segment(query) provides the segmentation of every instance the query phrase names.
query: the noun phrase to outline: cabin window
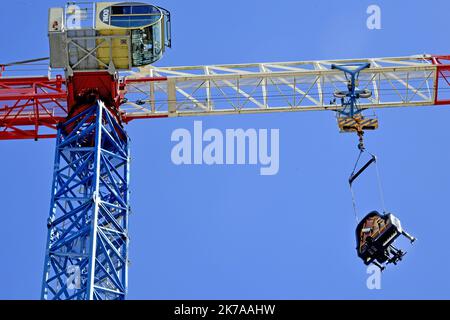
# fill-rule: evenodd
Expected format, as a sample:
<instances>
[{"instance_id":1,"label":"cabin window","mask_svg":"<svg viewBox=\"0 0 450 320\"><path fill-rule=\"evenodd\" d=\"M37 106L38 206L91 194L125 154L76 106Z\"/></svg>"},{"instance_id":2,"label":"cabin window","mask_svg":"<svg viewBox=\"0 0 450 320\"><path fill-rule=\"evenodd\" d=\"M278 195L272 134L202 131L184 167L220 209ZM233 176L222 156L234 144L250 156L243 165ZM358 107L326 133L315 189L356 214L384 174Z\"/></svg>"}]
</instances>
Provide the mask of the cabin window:
<instances>
[{"instance_id":1,"label":"cabin window","mask_svg":"<svg viewBox=\"0 0 450 320\"><path fill-rule=\"evenodd\" d=\"M145 26L150 25L156 22L160 19L161 15L157 15L113 15L111 18L111 25L113 26L127 28L136 28Z\"/></svg>"},{"instance_id":2,"label":"cabin window","mask_svg":"<svg viewBox=\"0 0 450 320\"><path fill-rule=\"evenodd\" d=\"M111 16L110 25L117 27L128 28L137 28L151 25L157 22L162 18L162 14L160 10L156 7L151 5L135 4L131 4L123 3L125 4L115 5L111 7Z\"/></svg>"}]
</instances>

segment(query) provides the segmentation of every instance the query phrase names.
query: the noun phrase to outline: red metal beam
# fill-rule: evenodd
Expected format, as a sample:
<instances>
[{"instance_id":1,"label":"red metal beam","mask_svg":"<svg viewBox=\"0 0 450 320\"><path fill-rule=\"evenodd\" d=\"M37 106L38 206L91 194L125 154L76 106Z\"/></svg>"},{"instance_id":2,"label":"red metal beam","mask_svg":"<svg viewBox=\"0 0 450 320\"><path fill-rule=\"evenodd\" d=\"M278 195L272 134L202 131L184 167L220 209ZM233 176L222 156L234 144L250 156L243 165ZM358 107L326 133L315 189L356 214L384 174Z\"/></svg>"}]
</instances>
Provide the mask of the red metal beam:
<instances>
[{"instance_id":1,"label":"red metal beam","mask_svg":"<svg viewBox=\"0 0 450 320\"><path fill-rule=\"evenodd\" d=\"M436 74L434 91L435 95L435 99L434 104L437 105L446 105L450 104L450 55L436 55L431 58L433 64L437 65L437 70Z\"/></svg>"},{"instance_id":2,"label":"red metal beam","mask_svg":"<svg viewBox=\"0 0 450 320\"><path fill-rule=\"evenodd\" d=\"M55 136L54 132L57 124L67 117L67 94L65 86L65 80L60 76L51 79L45 76L38 77L0 78L0 140L19 139L32 139L49 138Z\"/></svg>"},{"instance_id":3,"label":"red metal beam","mask_svg":"<svg viewBox=\"0 0 450 320\"><path fill-rule=\"evenodd\" d=\"M123 99L125 84L116 77L105 71L97 72L78 72L66 80L59 76L51 79L45 76L31 77L0 78L0 140L11 139L31 139L50 138L55 136L54 132L57 124L83 111L84 106L89 104L86 100L101 99L107 106L113 115L120 119L120 105Z\"/></svg>"},{"instance_id":4,"label":"red metal beam","mask_svg":"<svg viewBox=\"0 0 450 320\"><path fill-rule=\"evenodd\" d=\"M0 132L0 140L20 140L33 139L37 140L41 139L56 138L56 134L36 134L34 130L25 130L27 131L15 132Z\"/></svg>"}]
</instances>

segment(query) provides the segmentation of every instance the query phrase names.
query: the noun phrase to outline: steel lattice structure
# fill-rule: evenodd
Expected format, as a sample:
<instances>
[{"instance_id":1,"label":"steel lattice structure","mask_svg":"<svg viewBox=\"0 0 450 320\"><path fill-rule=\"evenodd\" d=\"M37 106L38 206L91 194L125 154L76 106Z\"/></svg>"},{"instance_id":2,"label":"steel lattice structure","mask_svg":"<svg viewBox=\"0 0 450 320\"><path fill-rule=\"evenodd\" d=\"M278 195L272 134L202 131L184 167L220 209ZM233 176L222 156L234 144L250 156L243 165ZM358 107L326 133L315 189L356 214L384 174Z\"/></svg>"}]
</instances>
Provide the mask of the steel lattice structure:
<instances>
[{"instance_id":1,"label":"steel lattice structure","mask_svg":"<svg viewBox=\"0 0 450 320\"><path fill-rule=\"evenodd\" d=\"M292 62L178 67L159 68L152 66L142 68L137 72L132 72L126 79L128 95L135 94L137 103L126 103L121 107L126 113L127 119L154 117L191 116L221 114L314 111L326 110L341 111L342 107L334 98L333 93L337 90L344 90L348 83L342 72L331 68L332 64L339 65L353 63L370 64L370 68L361 72L359 80L359 88L372 90L373 96L359 101L360 109L395 107L429 106L450 103L449 65L443 64L449 57L436 57L429 55L420 55L404 57Z\"/></svg>"},{"instance_id":2,"label":"steel lattice structure","mask_svg":"<svg viewBox=\"0 0 450 320\"><path fill-rule=\"evenodd\" d=\"M129 158L128 137L115 118L100 100L81 113L58 126L50 215L48 221L48 235L42 291L42 299L97 299L125 299L127 284L128 252L129 176Z\"/></svg>"},{"instance_id":3,"label":"steel lattice structure","mask_svg":"<svg viewBox=\"0 0 450 320\"><path fill-rule=\"evenodd\" d=\"M68 113L66 100L67 96L65 81L60 75L53 79L46 76L39 77L13 78L0 78L0 140L23 139L54 138L57 124L64 120Z\"/></svg>"},{"instance_id":4,"label":"steel lattice structure","mask_svg":"<svg viewBox=\"0 0 450 320\"><path fill-rule=\"evenodd\" d=\"M450 103L450 56L417 55L404 57L295 62L176 67L145 67L136 72L122 73L122 77L118 86L119 94L127 97L120 104L121 119L127 123L136 119L188 116L279 112L324 111L340 111L343 107L333 99L333 91L346 89L347 82L341 71L331 69L331 64L362 63L370 63L370 68L361 72L359 87L370 89L374 95L368 99L361 99L360 104L361 109L375 109L393 107L408 107L445 105ZM53 79L41 77L39 78L0 78L0 102L5 103L0 109L0 140L55 137L55 125L67 117L67 97L73 84L60 77Z\"/></svg>"}]
</instances>

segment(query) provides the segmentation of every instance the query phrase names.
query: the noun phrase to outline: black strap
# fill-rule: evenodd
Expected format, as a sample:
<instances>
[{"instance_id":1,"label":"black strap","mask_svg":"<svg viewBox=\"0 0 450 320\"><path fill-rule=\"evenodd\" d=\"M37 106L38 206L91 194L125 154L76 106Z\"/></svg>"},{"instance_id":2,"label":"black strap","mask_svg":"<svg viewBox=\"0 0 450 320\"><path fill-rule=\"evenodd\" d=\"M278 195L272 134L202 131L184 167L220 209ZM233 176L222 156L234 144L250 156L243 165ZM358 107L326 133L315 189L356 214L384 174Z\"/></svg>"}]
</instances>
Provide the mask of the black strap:
<instances>
[{"instance_id":1,"label":"black strap","mask_svg":"<svg viewBox=\"0 0 450 320\"><path fill-rule=\"evenodd\" d=\"M352 185L352 184L358 177L360 175L373 163L376 162L376 158L373 154L372 157L364 166L362 166L356 173L352 173L350 177L349 178L349 184Z\"/></svg>"}]
</instances>

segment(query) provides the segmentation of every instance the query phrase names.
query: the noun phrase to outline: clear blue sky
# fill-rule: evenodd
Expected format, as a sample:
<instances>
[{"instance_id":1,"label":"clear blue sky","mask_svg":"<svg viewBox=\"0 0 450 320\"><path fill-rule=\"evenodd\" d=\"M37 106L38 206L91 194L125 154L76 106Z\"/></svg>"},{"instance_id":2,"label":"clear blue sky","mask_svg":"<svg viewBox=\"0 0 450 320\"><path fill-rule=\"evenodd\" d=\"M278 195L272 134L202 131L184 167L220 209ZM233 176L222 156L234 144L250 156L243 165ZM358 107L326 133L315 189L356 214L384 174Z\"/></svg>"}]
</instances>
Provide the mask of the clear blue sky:
<instances>
[{"instance_id":1,"label":"clear blue sky","mask_svg":"<svg viewBox=\"0 0 450 320\"><path fill-rule=\"evenodd\" d=\"M260 176L258 168L251 166L174 166L170 159L172 131L177 128L192 128L194 118L150 120L132 123L127 128L132 140L132 200L129 299L241 299L366 298L370 299L431 298L450 298L449 208L450 190L450 155L448 122L450 107L378 111L381 129L367 134L367 147L379 157L387 207L401 219L405 228L420 239L413 247L405 244L408 254L399 267L389 267L382 277L382 290L372 291L366 288L366 268L356 256L354 233L355 226L347 180L356 156L356 138L338 133L333 113L298 113L213 117L203 118L206 128L280 128L280 170L277 176ZM158 64L163 66L391 56L427 53L450 54L448 39L448 1L339 1L264 1L197 1L158 1L154 4L168 8L173 14L173 47ZM0 143L1 166L0 299L39 299L43 263L55 141L6 141ZM64 5L63 1L9 1L6 10L0 10L0 62L48 56L47 32L47 7ZM362 211L381 209L369 175L356 188ZM382 30L369 31L366 27L366 7L374 2L382 8Z\"/></svg>"}]
</instances>

